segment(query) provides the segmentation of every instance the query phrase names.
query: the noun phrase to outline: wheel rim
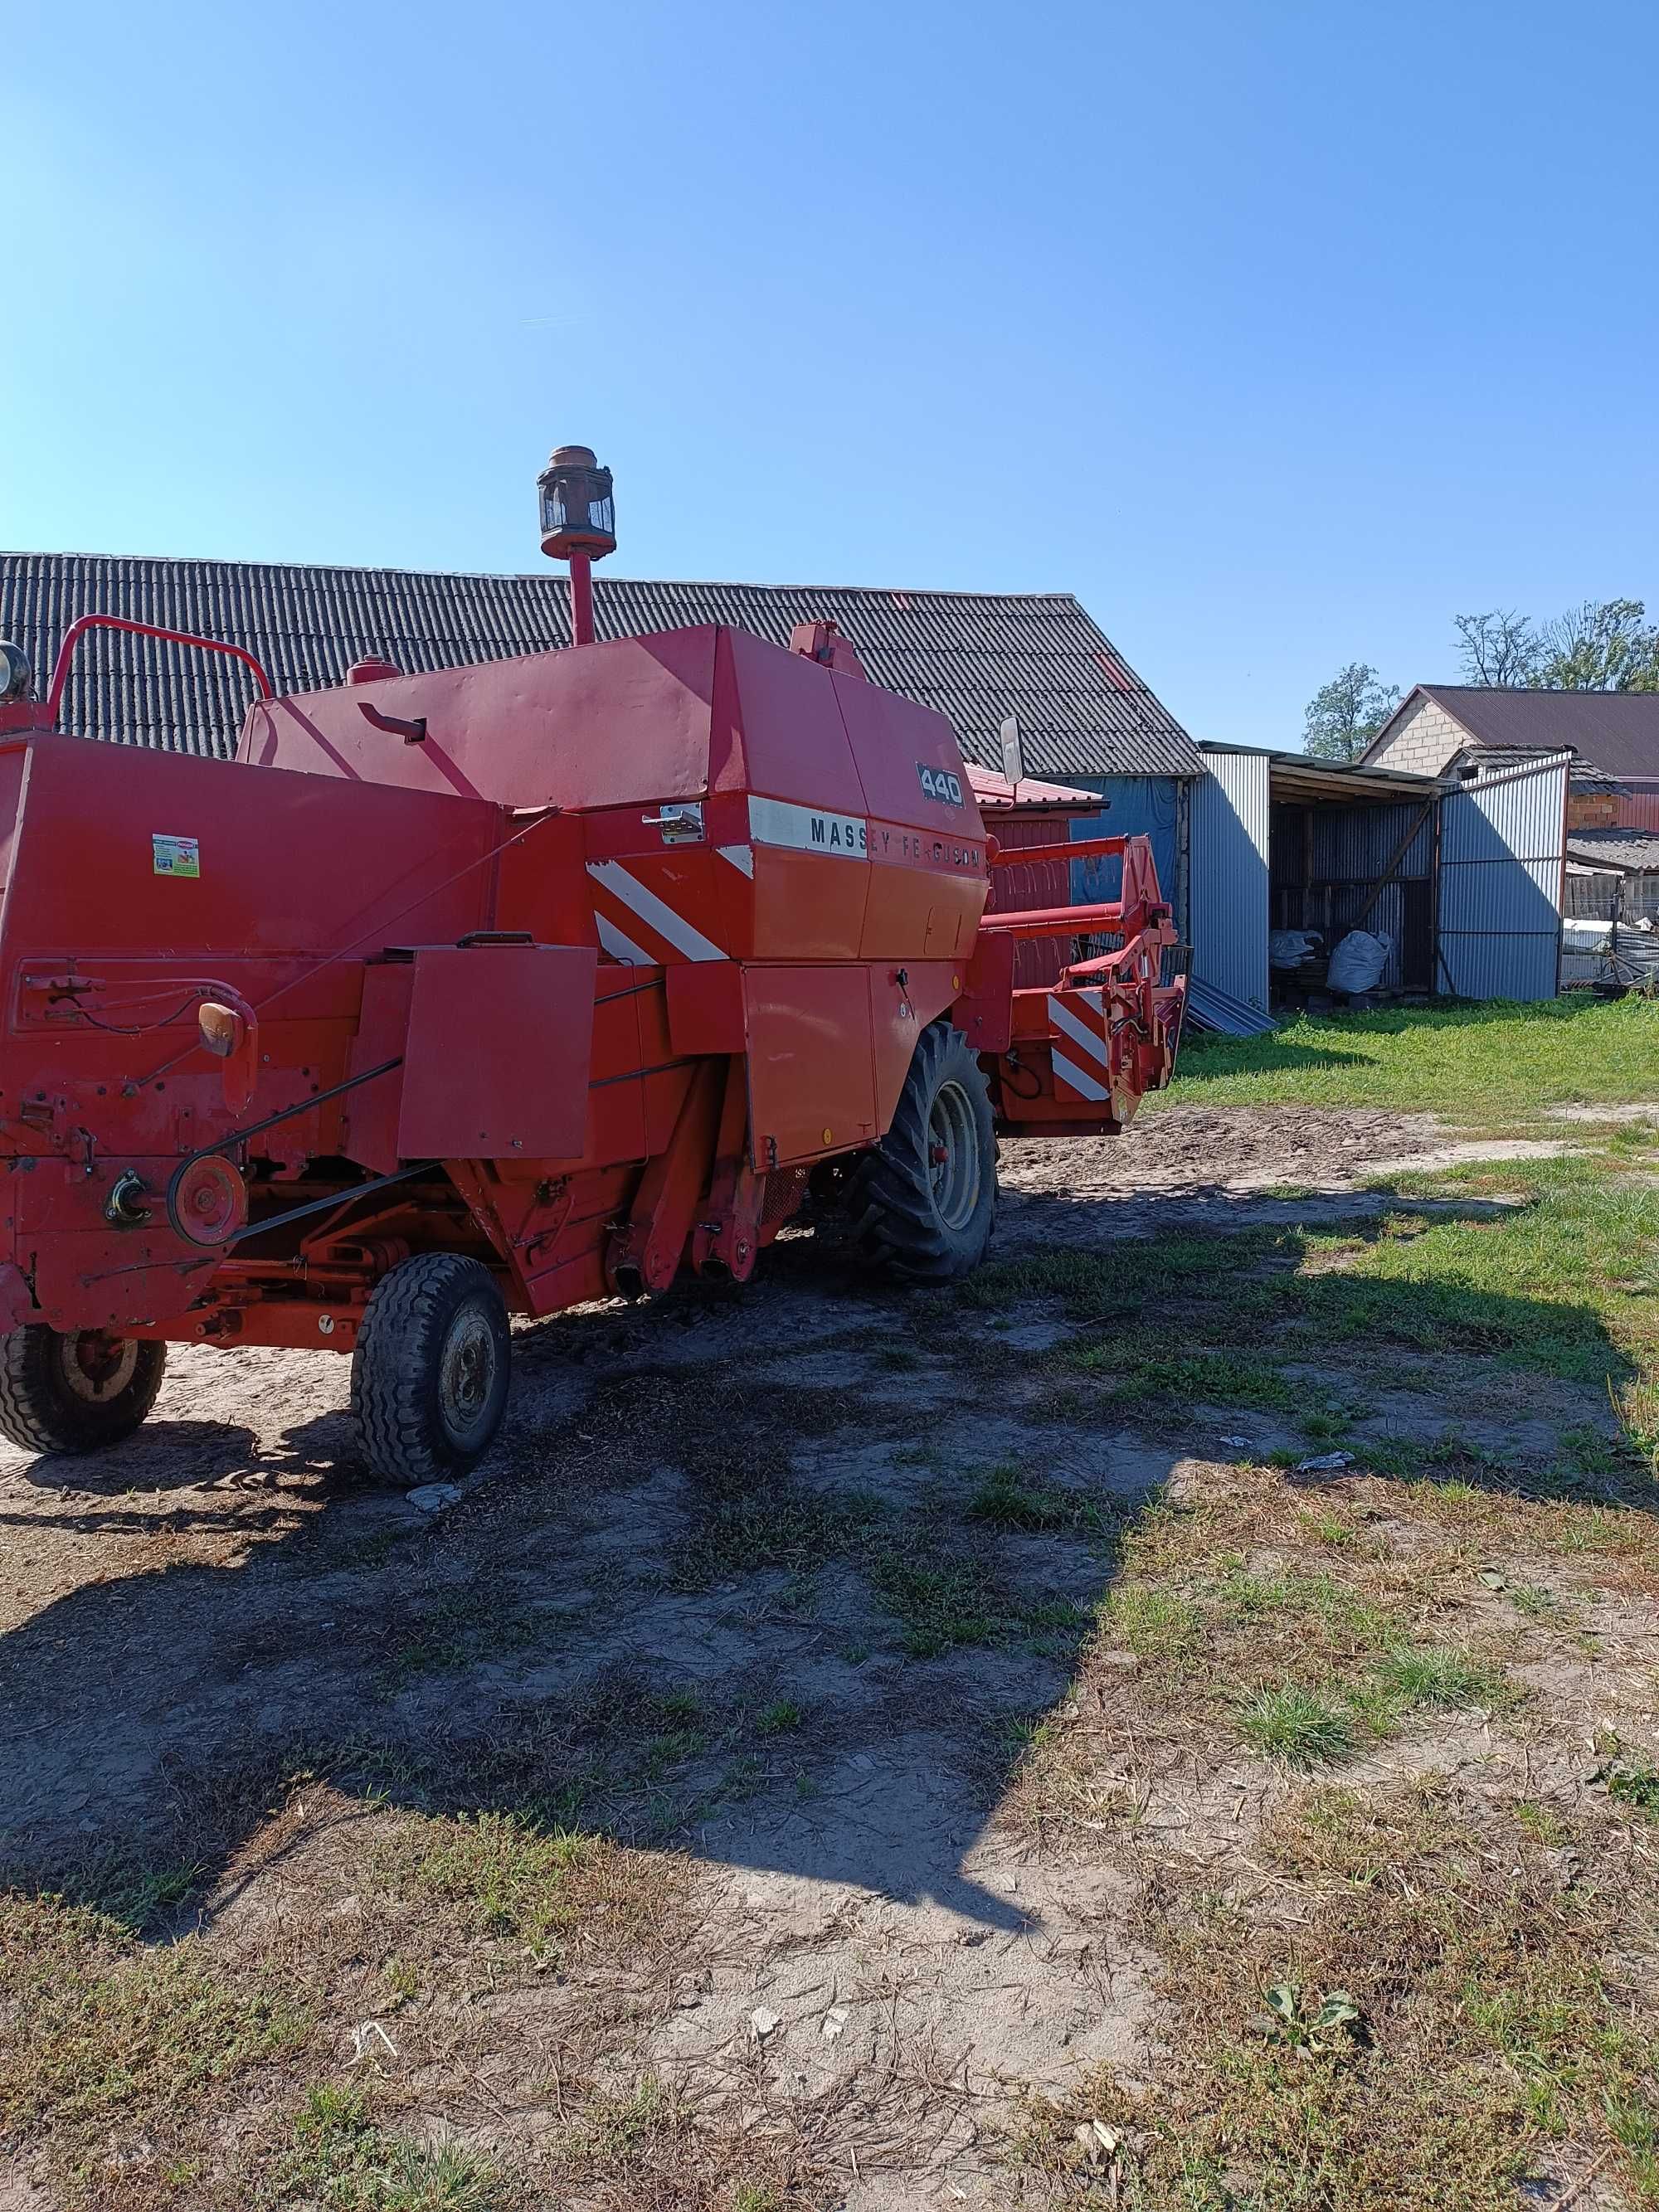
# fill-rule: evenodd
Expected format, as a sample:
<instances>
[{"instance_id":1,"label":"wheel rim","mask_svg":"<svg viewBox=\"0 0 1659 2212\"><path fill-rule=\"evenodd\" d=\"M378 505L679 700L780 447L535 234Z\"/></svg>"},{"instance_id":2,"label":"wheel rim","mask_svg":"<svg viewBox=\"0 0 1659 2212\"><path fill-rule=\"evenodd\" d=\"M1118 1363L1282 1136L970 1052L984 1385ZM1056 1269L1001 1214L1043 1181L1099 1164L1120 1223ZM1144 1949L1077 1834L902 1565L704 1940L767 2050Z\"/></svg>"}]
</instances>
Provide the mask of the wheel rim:
<instances>
[{"instance_id":1,"label":"wheel rim","mask_svg":"<svg viewBox=\"0 0 1659 2212\"><path fill-rule=\"evenodd\" d=\"M119 1395L132 1382L138 1363L140 1347L137 1340L117 1338L100 1331L87 1331L64 1336L58 1345L58 1364L66 1387L74 1396L88 1404L105 1404Z\"/></svg>"},{"instance_id":2,"label":"wheel rim","mask_svg":"<svg viewBox=\"0 0 1659 2212\"><path fill-rule=\"evenodd\" d=\"M952 1081L941 1085L933 1101L929 1117L930 1180L934 1205L942 1224L953 1231L961 1230L971 1219L978 1202L981 1186L979 1133L970 1100L962 1086Z\"/></svg>"},{"instance_id":3,"label":"wheel rim","mask_svg":"<svg viewBox=\"0 0 1659 2212\"><path fill-rule=\"evenodd\" d=\"M446 1431L456 1445L464 1447L488 1426L492 1412L501 1359L496 1338L487 1315L475 1305L458 1314L444 1346L439 1379L440 1409Z\"/></svg>"}]
</instances>

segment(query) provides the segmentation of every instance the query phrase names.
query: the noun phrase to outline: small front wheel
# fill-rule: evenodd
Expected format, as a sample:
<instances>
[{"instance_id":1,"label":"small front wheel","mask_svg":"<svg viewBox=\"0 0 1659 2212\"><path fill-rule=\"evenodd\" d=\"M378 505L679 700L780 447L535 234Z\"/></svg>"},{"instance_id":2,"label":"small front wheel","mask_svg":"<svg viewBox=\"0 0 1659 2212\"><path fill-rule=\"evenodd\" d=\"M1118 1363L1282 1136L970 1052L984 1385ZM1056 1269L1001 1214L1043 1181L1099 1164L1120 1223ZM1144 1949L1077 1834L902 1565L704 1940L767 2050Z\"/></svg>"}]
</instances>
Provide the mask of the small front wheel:
<instances>
[{"instance_id":1,"label":"small front wheel","mask_svg":"<svg viewBox=\"0 0 1659 2212\"><path fill-rule=\"evenodd\" d=\"M406 1488L455 1478L472 1466L495 1437L504 1413L509 1381L510 1340L505 1302L493 1274L477 1261L456 1254L434 1253L406 1260L382 1278L369 1298L353 1360L351 1404L366 1461L377 1480Z\"/></svg>"},{"instance_id":2,"label":"small front wheel","mask_svg":"<svg viewBox=\"0 0 1659 2212\"><path fill-rule=\"evenodd\" d=\"M81 1453L119 1443L137 1430L151 1410L161 1387L166 1360L165 1343L115 1336L100 1330L60 1332L43 1323L15 1328L0 1339L0 1436L33 1453Z\"/></svg>"}]
</instances>

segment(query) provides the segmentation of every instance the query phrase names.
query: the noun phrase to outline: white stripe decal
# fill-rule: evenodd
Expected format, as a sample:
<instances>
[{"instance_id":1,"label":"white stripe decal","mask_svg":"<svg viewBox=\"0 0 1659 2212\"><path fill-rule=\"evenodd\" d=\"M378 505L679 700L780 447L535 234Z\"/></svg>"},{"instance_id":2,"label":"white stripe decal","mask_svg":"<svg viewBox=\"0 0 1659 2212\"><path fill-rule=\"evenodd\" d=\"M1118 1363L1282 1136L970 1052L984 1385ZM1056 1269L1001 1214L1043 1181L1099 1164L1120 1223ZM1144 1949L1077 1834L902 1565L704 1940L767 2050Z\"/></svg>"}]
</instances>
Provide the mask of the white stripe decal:
<instances>
[{"instance_id":1,"label":"white stripe decal","mask_svg":"<svg viewBox=\"0 0 1659 2212\"><path fill-rule=\"evenodd\" d=\"M715 849L720 856L746 877L752 879L754 872L754 859L752 848L748 845L719 846Z\"/></svg>"},{"instance_id":2,"label":"white stripe decal","mask_svg":"<svg viewBox=\"0 0 1659 2212\"><path fill-rule=\"evenodd\" d=\"M596 909L595 915L596 927L601 947L614 958L627 964L656 964L651 955L636 945Z\"/></svg>"},{"instance_id":3,"label":"white stripe decal","mask_svg":"<svg viewBox=\"0 0 1659 2212\"><path fill-rule=\"evenodd\" d=\"M1110 1093L1057 1049L1051 1048L1051 1063L1054 1074L1086 1101L1109 1102Z\"/></svg>"},{"instance_id":4,"label":"white stripe decal","mask_svg":"<svg viewBox=\"0 0 1659 2212\"><path fill-rule=\"evenodd\" d=\"M589 874L675 948L693 962L720 962L729 957L614 860L586 863Z\"/></svg>"},{"instance_id":5,"label":"white stripe decal","mask_svg":"<svg viewBox=\"0 0 1659 2212\"><path fill-rule=\"evenodd\" d=\"M1048 1000L1048 1009L1051 1023L1103 1066L1109 1067L1109 1050L1104 1040L1078 1018L1056 996L1050 994Z\"/></svg>"},{"instance_id":6,"label":"white stripe decal","mask_svg":"<svg viewBox=\"0 0 1659 2212\"><path fill-rule=\"evenodd\" d=\"M749 801L750 837L758 842L862 860L868 859L868 823L864 818L752 795Z\"/></svg>"}]
</instances>

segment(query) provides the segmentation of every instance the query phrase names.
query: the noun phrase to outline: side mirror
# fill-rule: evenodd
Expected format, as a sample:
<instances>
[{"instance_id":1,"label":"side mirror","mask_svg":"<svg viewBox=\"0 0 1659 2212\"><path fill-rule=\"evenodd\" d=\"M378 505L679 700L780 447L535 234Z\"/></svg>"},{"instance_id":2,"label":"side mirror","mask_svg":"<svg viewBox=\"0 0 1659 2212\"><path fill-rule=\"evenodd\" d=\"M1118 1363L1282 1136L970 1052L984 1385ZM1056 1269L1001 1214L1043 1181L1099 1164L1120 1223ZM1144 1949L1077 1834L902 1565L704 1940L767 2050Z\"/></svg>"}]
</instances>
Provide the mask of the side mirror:
<instances>
[{"instance_id":1,"label":"side mirror","mask_svg":"<svg viewBox=\"0 0 1659 2212\"><path fill-rule=\"evenodd\" d=\"M1010 785L1017 787L1026 778L1023 746L1023 734L1018 716L1010 714L1000 725L1000 740L1004 776Z\"/></svg>"}]
</instances>

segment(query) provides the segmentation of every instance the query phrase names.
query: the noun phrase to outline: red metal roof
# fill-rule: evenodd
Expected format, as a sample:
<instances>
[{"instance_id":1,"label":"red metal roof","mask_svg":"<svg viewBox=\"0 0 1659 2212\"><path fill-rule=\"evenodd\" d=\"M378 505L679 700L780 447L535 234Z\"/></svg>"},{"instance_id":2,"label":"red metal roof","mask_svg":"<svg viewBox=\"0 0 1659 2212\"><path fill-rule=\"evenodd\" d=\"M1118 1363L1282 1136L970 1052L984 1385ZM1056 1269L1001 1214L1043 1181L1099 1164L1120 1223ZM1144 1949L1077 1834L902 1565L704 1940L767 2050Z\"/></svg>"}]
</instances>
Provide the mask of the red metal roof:
<instances>
[{"instance_id":1,"label":"red metal roof","mask_svg":"<svg viewBox=\"0 0 1659 2212\"><path fill-rule=\"evenodd\" d=\"M1017 788L1000 775L969 762L968 767L969 781L981 811L1012 811L1077 805L1098 812L1107 804L1099 793L1030 778L1024 779Z\"/></svg>"}]
</instances>

